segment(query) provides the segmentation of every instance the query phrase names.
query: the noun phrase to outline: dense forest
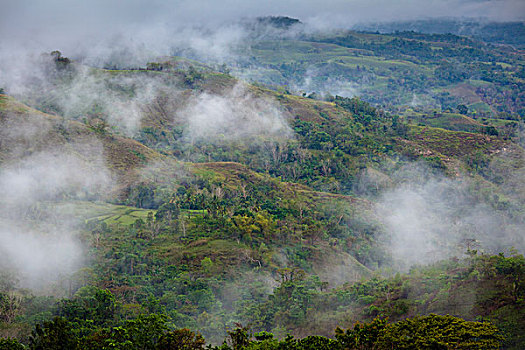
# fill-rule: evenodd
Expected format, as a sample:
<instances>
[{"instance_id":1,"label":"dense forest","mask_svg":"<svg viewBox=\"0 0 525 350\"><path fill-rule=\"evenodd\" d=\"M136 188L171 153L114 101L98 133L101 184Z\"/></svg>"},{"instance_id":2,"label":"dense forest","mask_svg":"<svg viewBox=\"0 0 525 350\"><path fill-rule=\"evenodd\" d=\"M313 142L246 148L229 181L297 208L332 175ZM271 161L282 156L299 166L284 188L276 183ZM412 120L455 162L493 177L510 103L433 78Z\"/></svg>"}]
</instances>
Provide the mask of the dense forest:
<instances>
[{"instance_id":1,"label":"dense forest","mask_svg":"<svg viewBox=\"0 0 525 350\"><path fill-rule=\"evenodd\" d=\"M383 34L373 31L301 31L302 21L287 17L267 17L241 23L249 38L232 49L232 56L210 59L194 49L183 49L140 65L111 60L98 66L56 51L35 55L25 72L23 88L0 78L0 349L522 349L525 343L525 247L524 52L499 38L405 30Z\"/></svg>"}]
</instances>

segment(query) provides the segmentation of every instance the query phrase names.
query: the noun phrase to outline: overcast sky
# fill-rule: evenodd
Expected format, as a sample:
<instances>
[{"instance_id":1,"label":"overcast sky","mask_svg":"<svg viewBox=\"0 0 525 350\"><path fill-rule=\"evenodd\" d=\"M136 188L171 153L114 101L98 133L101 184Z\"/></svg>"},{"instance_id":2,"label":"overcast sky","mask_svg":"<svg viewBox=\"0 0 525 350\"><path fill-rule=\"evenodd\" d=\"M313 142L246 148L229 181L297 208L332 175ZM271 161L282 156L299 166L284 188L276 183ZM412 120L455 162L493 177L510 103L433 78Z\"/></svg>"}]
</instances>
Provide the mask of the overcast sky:
<instances>
[{"instance_id":1,"label":"overcast sky","mask_svg":"<svg viewBox=\"0 0 525 350\"><path fill-rule=\"evenodd\" d=\"M417 19L433 17L482 17L492 20L523 20L525 16L525 0L256 0L72 0L1 0L2 8L0 15L0 50L31 49L43 51L59 49L68 55L76 55L78 51L90 49L104 41L107 48L122 41L132 41L136 45L144 45L148 49L162 52L161 48L170 44L170 40L180 29L196 25L213 27L221 23L245 17L272 15L284 15L297 18L317 28L348 28L357 23L367 22Z\"/></svg>"}]
</instances>

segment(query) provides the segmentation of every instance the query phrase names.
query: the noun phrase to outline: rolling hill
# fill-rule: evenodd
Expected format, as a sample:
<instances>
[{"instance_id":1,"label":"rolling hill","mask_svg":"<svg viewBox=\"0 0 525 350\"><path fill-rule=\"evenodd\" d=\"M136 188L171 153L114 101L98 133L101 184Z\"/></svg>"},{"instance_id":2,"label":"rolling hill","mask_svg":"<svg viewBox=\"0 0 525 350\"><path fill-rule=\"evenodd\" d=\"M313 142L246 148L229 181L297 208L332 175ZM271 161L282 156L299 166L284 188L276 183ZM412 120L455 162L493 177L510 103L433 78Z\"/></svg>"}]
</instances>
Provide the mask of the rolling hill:
<instances>
[{"instance_id":1,"label":"rolling hill","mask_svg":"<svg viewBox=\"0 0 525 350\"><path fill-rule=\"evenodd\" d=\"M28 87L29 93L13 96L0 94L0 187L6 194L0 202L0 232L5 240L27 239L14 247L6 245L2 262L0 335L31 343L31 328L54 315L69 325L71 339L97 347L126 326L131 335L146 317L157 318L173 329L188 328L202 333L209 342L219 344L237 322L249 326L263 338L271 332L279 337L317 335L332 336L336 326L351 327L354 321L370 322L376 317L388 317L394 322L429 313L450 314L470 320L490 320L506 335L505 347L518 349L523 343L523 225L525 221L524 160L521 91L522 54L465 37L407 32L386 35L344 31L283 40L264 39L249 43L252 66L233 63L230 76L211 64L178 57L162 57L140 69L105 69L86 66L55 54L46 61L46 79ZM18 257L24 246L36 246L43 257L35 263L56 271L45 284L31 284L32 275L45 279L49 270L27 270L16 261L31 261L35 252ZM59 245L34 244L34 237L67 242L78 258L65 255ZM363 99L331 89L354 90L354 83ZM426 104L411 103L416 93ZM290 94L293 85L305 94ZM500 96L512 96L512 105ZM72 268L59 269L63 261Z\"/></svg>"}]
</instances>

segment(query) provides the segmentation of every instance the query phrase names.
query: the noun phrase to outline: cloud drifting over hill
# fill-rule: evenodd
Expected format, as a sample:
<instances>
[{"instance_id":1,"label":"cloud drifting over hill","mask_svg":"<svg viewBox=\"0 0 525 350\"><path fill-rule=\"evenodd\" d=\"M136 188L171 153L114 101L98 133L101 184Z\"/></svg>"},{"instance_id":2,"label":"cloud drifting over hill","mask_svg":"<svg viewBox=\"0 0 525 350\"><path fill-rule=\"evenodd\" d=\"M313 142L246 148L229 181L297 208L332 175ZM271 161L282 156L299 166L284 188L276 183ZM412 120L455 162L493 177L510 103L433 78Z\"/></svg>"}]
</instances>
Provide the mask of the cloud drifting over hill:
<instances>
[{"instance_id":1,"label":"cloud drifting over hill","mask_svg":"<svg viewBox=\"0 0 525 350\"><path fill-rule=\"evenodd\" d=\"M396 262L398 268L407 269L416 264L426 264L456 256L463 256L468 249L474 249L492 254L505 251L512 247L522 252L525 248L523 217L509 209L503 208L495 208L475 196L472 189L476 186L472 179L452 179L430 173L428 169L416 163L400 169L393 177L402 183L384 192L379 196L375 209L376 214L385 231L381 239ZM521 176L520 172L514 176Z\"/></svg>"},{"instance_id":2,"label":"cloud drifting over hill","mask_svg":"<svg viewBox=\"0 0 525 350\"><path fill-rule=\"evenodd\" d=\"M5 272L15 272L22 287L36 289L47 288L81 266L84 259L83 247L78 237L78 226L82 224L80 220L65 212L59 205L74 199L90 199L99 198L110 189L112 179L103 159L101 146L97 149L96 141L91 140L90 144L73 144L66 148L54 147L4 163L0 171L0 192L3 196L0 200L0 269Z\"/></svg>"},{"instance_id":3,"label":"cloud drifting over hill","mask_svg":"<svg viewBox=\"0 0 525 350\"><path fill-rule=\"evenodd\" d=\"M243 85L239 83L230 91L223 95L216 95L203 93L195 97L188 107L179 113L180 117L188 122L186 137L190 142L199 141L214 143L228 142L232 140L249 140L255 142L254 138L261 136L269 136L281 138L287 138L292 137L293 133L285 119L285 115L281 112L274 101L255 97L247 91Z\"/></svg>"},{"instance_id":4,"label":"cloud drifting over hill","mask_svg":"<svg viewBox=\"0 0 525 350\"><path fill-rule=\"evenodd\" d=\"M146 2L135 0L124 1L110 0L76 1L54 0L47 1L35 0L4 0L0 17L0 40L4 54L16 48L20 50L30 48L48 52L59 47L68 56L84 56L103 57L119 51L141 51L143 55L169 53L170 47L179 40L183 27L216 28L226 23L249 17L279 15L294 17L315 28L348 28L357 23L375 21L406 20L439 17L482 18L499 21L525 19L525 3L521 0L410 0L391 1L381 0L356 0L352 1L334 0L322 2L310 0L300 1L294 0L282 1L272 0L264 2L250 0L241 2L230 0L221 1L201 0L164 1L156 0ZM237 38L230 27L228 37Z\"/></svg>"}]
</instances>

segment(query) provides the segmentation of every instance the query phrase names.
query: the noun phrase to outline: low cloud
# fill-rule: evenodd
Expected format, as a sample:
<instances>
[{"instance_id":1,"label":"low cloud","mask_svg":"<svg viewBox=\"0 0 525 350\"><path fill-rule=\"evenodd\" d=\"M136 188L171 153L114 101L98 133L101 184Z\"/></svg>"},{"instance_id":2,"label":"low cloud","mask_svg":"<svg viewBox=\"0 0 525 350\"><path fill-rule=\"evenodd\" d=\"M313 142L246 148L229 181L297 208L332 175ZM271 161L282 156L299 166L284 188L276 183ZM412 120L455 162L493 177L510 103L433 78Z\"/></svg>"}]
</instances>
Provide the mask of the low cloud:
<instances>
[{"instance_id":1,"label":"low cloud","mask_svg":"<svg viewBox=\"0 0 525 350\"><path fill-rule=\"evenodd\" d=\"M169 89L163 81L143 71L130 74L124 72L114 73L90 68L76 64L71 64L66 68L57 68L53 59L48 53L29 57L14 65L15 72L6 72L4 83L8 93L21 100L50 112L55 113L68 119L80 120L94 118L101 118L117 131L128 136L132 136L140 129L142 121L146 113L145 108L154 101L164 91ZM0 64L0 73L3 68Z\"/></svg>"},{"instance_id":2,"label":"low cloud","mask_svg":"<svg viewBox=\"0 0 525 350\"><path fill-rule=\"evenodd\" d=\"M496 209L472 194L473 180L463 179L451 179L433 175L417 165L401 170L404 174L400 175L405 181L380 195L375 209L376 214L384 228L384 235L380 238L389 249L399 268L406 269L413 265L430 263L454 256L462 256L469 248L491 253L506 251L513 247L521 251L525 251L525 241L523 234L525 227L522 220L504 208Z\"/></svg>"},{"instance_id":3,"label":"low cloud","mask_svg":"<svg viewBox=\"0 0 525 350\"><path fill-rule=\"evenodd\" d=\"M164 85L152 78L137 76L128 77L124 75L99 75L83 71L62 89L58 91L55 101L61 110L62 116L75 118L82 117L81 113L99 112L109 124L125 135L132 136L140 129L144 113L143 107L153 102Z\"/></svg>"},{"instance_id":4,"label":"low cloud","mask_svg":"<svg viewBox=\"0 0 525 350\"><path fill-rule=\"evenodd\" d=\"M88 146L78 145L64 149L58 148L35 153L18 160L4 162L0 174L0 191L3 195L0 201L0 269L16 272L22 287L38 289L48 287L64 276L75 271L84 261L83 248L77 238L80 222L76 218L64 213L53 204L73 200L92 200L103 197L112 184L110 173L106 168L101 154L91 154L83 156L82 152L101 150L92 144Z\"/></svg>"},{"instance_id":5,"label":"low cloud","mask_svg":"<svg viewBox=\"0 0 525 350\"><path fill-rule=\"evenodd\" d=\"M274 101L251 94L243 84L239 83L226 93L221 95L206 93L199 94L189 103L187 108L177 114L189 124L185 136L190 142L198 141L211 143L247 140L255 141L256 137L260 136L284 138L292 137L292 129L288 126L285 116Z\"/></svg>"},{"instance_id":6,"label":"low cloud","mask_svg":"<svg viewBox=\"0 0 525 350\"><path fill-rule=\"evenodd\" d=\"M167 2L155 0L147 3L137 0L123 2L115 0L74 1L56 0L45 1L35 0L5 0L0 15L0 42L2 47L0 56L23 52L39 53L60 49L66 56L81 60L89 64L100 64L111 61L126 61L130 65L142 64L155 57L170 54L177 50L190 48L219 60L225 60L232 46L246 39L246 28L240 25L243 19L264 16L280 15L298 18L310 28L319 29L350 28L358 23L398 21L441 17L474 18L482 17L488 20L504 21L509 20L524 20L525 4L522 0L405 0L395 2L382 0L357 0L353 1L335 0L324 2L310 0L302 1L293 0L283 1L272 0L268 2L227 0L219 2L208 0Z\"/></svg>"}]
</instances>

